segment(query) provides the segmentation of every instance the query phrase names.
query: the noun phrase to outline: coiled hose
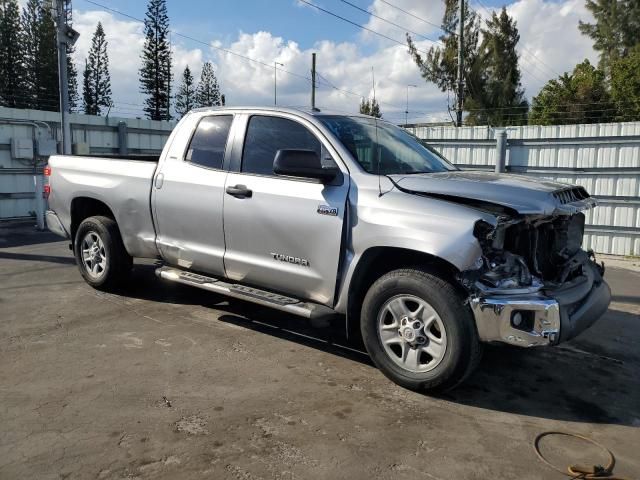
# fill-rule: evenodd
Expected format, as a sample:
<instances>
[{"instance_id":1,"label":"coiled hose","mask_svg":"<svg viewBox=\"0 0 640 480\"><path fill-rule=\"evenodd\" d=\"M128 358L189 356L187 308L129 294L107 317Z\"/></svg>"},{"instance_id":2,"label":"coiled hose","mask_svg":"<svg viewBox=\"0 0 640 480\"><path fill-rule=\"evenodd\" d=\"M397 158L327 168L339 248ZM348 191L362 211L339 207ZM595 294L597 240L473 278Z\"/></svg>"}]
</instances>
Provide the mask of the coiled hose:
<instances>
[{"instance_id":1,"label":"coiled hose","mask_svg":"<svg viewBox=\"0 0 640 480\"><path fill-rule=\"evenodd\" d=\"M534 441L534 450L539 459L551 468L560 473L574 479L587 480L596 480L600 479L613 480L631 480L621 477L613 476L613 471L615 464L615 457L611 451L599 443L590 438L577 434L558 431L549 431L538 434ZM590 466L578 465L570 465L564 470L552 464L544 458L540 451L540 442L542 438L552 435L559 435L581 439L599 448L609 456L609 460L607 466L595 465Z\"/></svg>"}]
</instances>

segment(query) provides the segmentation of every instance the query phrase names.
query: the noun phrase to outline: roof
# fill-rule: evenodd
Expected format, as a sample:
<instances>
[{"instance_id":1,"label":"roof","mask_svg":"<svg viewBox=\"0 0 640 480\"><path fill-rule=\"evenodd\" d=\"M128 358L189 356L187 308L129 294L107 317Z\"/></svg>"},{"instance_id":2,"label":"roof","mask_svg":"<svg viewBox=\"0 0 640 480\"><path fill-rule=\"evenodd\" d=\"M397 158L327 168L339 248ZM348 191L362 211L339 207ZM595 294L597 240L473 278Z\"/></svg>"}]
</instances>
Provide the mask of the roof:
<instances>
[{"instance_id":1,"label":"roof","mask_svg":"<svg viewBox=\"0 0 640 480\"><path fill-rule=\"evenodd\" d=\"M369 116L357 113L346 113L341 111L337 111L321 109L312 109L309 107L296 107L274 106L221 106L219 107L205 107L192 110L192 112L223 111L238 111L251 110L268 111L282 113L304 114L314 116L348 116L369 118Z\"/></svg>"}]
</instances>

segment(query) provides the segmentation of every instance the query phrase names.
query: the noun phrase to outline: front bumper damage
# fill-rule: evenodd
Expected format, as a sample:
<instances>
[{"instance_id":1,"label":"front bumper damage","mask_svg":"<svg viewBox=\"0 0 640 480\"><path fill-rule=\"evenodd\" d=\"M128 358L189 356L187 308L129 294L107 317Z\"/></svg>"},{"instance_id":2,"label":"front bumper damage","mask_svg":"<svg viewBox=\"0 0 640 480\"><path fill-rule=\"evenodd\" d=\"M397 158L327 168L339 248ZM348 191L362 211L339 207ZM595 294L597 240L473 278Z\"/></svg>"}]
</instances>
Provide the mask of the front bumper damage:
<instances>
[{"instance_id":1,"label":"front bumper damage","mask_svg":"<svg viewBox=\"0 0 640 480\"><path fill-rule=\"evenodd\" d=\"M481 221L477 223L474 233L481 246L483 253L475 268L461 273L461 283L469 292L468 300L476 321L479 338L485 342L500 342L523 347L554 345L569 340L588 328L606 312L611 299L611 290L603 278L604 266L597 264L593 252L586 252L581 248L584 230L584 214L577 212L569 212L548 216L502 216L494 227Z\"/></svg>"},{"instance_id":2,"label":"front bumper damage","mask_svg":"<svg viewBox=\"0 0 640 480\"><path fill-rule=\"evenodd\" d=\"M523 347L554 345L569 340L588 328L606 312L611 299L610 288L602 278L598 265L590 261L584 270L585 274L570 284L554 290L541 289L535 292L503 294L481 293L470 298L470 305L475 318L479 338L485 342L500 342Z\"/></svg>"}]
</instances>

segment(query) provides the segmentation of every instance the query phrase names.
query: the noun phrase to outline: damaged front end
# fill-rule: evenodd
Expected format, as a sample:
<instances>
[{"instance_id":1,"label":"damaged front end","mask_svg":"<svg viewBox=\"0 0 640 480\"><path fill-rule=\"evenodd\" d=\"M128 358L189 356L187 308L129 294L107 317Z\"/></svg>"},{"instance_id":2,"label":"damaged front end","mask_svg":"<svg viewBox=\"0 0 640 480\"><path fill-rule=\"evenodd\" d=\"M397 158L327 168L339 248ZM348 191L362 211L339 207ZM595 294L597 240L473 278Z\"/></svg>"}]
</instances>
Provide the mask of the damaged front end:
<instances>
[{"instance_id":1,"label":"damaged front end","mask_svg":"<svg viewBox=\"0 0 640 480\"><path fill-rule=\"evenodd\" d=\"M583 212L565 208L556 210L555 215L499 215L496 226L481 220L475 224L474 232L483 252L474 269L461 272L460 281L470 294L469 301L474 314L480 340L488 342L502 342L520 346L553 345L573 337L593 324L607 310L610 300L610 290L603 278L604 266L596 264L593 252L585 252L582 248L585 219Z\"/></svg>"}]
</instances>

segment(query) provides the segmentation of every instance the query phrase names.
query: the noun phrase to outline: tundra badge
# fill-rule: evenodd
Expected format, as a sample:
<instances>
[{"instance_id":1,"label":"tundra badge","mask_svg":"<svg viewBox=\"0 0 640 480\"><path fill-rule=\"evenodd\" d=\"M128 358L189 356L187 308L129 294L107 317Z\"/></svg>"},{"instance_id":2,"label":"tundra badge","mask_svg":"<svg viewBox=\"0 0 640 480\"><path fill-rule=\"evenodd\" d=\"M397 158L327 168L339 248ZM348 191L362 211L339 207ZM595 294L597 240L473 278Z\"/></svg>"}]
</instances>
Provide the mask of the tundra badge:
<instances>
[{"instance_id":1,"label":"tundra badge","mask_svg":"<svg viewBox=\"0 0 640 480\"><path fill-rule=\"evenodd\" d=\"M323 215L333 216L337 216L338 214L338 208L328 206L324 205L319 205L317 209L317 213Z\"/></svg>"},{"instance_id":2,"label":"tundra badge","mask_svg":"<svg viewBox=\"0 0 640 480\"><path fill-rule=\"evenodd\" d=\"M275 260L277 260L285 262L303 266L307 267L311 266L308 260L303 258L297 257L281 254L271 252L271 254Z\"/></svg>"}]
</instances>

